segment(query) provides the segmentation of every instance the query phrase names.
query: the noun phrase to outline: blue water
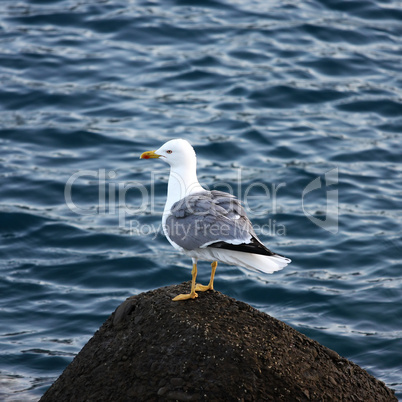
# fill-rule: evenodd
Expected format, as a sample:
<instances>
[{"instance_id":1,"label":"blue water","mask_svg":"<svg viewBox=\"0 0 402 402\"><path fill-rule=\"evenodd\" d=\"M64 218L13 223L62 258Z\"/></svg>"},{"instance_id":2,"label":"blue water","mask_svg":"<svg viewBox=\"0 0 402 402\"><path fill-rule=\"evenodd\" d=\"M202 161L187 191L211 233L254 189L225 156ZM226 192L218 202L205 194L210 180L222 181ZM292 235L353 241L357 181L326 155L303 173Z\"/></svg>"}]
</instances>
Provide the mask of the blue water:
<instances>
[{"instance_id":1,"label":"blue water","mask_svg":"<svg viewBox=\"0 0 402 402\"><path fill-rule=\"evenodd\" d=\"M143 151L155 149L170 138L188 138L197 151L199 180L204 186L232 192L241 199L266 246L294 260L286 269L272 275L247 273L234 266L218 265L215 288L276 317L356 363L386 383L402 399L402 244L401 239L402 163L402 4L399 0L211 1L36 0L22 1L1 0L0 5L0 367L0 399L7 401L38 400L115 308L128 296L190 279L191 260L175 252L159 229L166 193L168 169L161 161L137 159ZM208 282L210 269L208 263L199 263L199 282Z\"/></svg>"}]
</instances>

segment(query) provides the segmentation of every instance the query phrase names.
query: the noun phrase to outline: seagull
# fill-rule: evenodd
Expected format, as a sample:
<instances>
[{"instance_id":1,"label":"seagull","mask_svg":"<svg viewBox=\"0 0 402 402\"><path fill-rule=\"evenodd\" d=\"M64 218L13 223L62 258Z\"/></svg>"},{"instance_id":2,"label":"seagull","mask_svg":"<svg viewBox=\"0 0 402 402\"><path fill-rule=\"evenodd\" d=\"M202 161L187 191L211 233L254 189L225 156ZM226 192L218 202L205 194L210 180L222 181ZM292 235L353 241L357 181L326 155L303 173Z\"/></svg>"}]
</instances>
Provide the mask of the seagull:
<instances>
[{"instance_id":1,"label":"seagull","mask_svg":"<svg viewBox=\"0 0 402 402\"><path fill-rule=\"evenodd\" d=\"M170 174L168 184L167 197L162 219L162 225L165 236L174 248L192 258L192 280L190 293L177 295L172 301L194 299L198 296L197 292L202 291L213 290L213 284L218 261L227 264L236 265L259 272L270 273L283 269L291 260L270 250L259 240L243 207L235 196L225 192L214 190L210 191L203 188L198 181L196 170L196 154L190 143L183 139L174 139L167 142L158 149L142 153L139 159L160 159L170 165ZM198 260L212 261L210 283L205 286L196 283Z\"/></svg>"}]
</instances>

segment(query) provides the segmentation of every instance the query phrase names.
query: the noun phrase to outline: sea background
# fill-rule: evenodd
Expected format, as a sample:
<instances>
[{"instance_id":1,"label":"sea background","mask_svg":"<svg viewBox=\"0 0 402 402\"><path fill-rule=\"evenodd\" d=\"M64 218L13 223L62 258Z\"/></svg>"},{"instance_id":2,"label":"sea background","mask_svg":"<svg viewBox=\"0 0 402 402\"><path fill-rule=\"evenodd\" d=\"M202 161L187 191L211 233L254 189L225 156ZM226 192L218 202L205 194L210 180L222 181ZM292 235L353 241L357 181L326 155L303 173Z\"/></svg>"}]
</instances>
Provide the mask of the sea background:
<instances>
[{"instance_id":1,"label":"sea background","mask_svg":"<svg viewBox=\"0 0 402 402\"><path fill-rule=\"evenodd\" d=\"M0 400L9 401L37 401L117 306L131 295L191 279L191 259L177 253L162 235L160 223L166 195L168 166L157 160L138 160L143 151L155 149L169 139L180 137L191 141L198 155L198 178L205 187L232 192L241 199L262 240L269 248L294 260L286 269L269 276L219 264L214 288L277 318L356 363L390 386L402 400L402 163L402 3L398 0L181 1L73 0L47 1L0 1ZM204 283L209 280L210 263L199 263L199 282Z\"/></svg>"}]
</instances>

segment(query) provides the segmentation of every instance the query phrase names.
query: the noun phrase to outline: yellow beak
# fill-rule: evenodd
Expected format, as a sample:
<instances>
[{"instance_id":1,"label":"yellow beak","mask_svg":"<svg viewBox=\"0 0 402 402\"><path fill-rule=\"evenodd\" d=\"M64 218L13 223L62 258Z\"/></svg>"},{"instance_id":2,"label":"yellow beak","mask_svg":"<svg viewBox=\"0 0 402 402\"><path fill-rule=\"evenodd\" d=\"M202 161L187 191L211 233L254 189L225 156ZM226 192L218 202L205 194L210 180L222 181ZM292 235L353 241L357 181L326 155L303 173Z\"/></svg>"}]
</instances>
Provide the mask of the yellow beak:
<instances>
[{"instance_id":1,"label":"yellow beak","mask_svg":"<svg viewBox=\"0 0 402 402\"><path fill-rule=\"evenodd\" d=\"M140 159L147 159L160 158L161 155L156 154L154 150L152 151L148 151L141 154Z\"/></svg>"}]
</instances>

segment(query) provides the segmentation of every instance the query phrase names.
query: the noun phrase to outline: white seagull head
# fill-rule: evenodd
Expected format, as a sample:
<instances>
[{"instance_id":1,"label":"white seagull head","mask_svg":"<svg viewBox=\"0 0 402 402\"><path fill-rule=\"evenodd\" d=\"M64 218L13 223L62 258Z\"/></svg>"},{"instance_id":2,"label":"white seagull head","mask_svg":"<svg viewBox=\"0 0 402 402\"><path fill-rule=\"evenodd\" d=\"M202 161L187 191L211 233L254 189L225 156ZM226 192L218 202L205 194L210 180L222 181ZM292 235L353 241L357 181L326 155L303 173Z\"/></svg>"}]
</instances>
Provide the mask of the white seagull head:
<instances>
[{"instance_id":1,"label":"white seagull head","mask_svg":"<svg viewBox=\"0 0 402 402\"><path fill-rule=\"evenodd\" d=\"M181 139L174 139L169 141L164 144L159 148L157 150L144 152L140 157L140 159L151 159L158 158L169 164L173 168L187 167L193 165L196 160L196 156L195 152L193 148L187 140Z\"/></svg>"}]
</instances>

